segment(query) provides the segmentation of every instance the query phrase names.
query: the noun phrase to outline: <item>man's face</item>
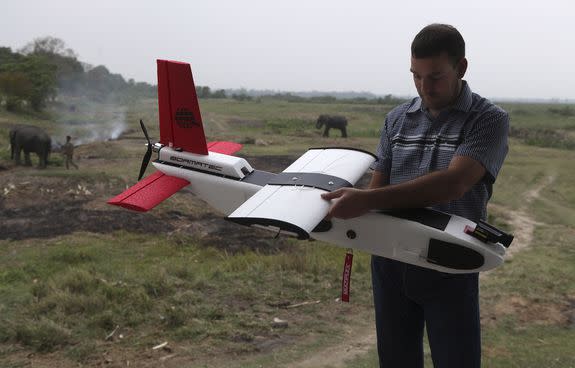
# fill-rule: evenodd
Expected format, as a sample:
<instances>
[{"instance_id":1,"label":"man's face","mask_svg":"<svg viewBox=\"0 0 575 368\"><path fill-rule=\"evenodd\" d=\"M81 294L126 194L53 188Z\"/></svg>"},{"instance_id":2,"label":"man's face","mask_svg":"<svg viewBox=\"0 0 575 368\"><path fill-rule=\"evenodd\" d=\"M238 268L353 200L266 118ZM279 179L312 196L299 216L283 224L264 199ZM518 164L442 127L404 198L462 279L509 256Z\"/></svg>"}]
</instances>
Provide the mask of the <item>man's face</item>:
<instances>
[{"instance_id":1,"label":"man's face","mask_svg":"<svg viewBox=\"0 0 575 368\"><path fill-rule=\"evenodd\" d=\"M467 66L467 60L464 58L454 66L446 53L442 53L438 56L423 58L411 58L411 69L418 94L422 99L425 106L432 111L439 111L451 105L458 96L460 89L460 81L464 74Z\"/></svg>"}]
</instances>

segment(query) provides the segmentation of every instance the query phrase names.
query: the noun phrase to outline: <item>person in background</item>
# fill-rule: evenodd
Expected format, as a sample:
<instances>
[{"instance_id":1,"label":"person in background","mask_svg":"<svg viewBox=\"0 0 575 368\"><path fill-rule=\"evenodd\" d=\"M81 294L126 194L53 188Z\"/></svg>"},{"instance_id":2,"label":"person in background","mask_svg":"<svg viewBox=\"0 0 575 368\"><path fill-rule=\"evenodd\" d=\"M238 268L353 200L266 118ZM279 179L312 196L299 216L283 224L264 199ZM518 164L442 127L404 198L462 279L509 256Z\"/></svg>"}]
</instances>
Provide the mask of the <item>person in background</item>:
<instances>
[{"instance_id":1,"label":"person in background","mask_svg":"<svg viewBox=\"0 0 575 368\"><path fill-rule=\"evenodd\" d=\"M71 141L71 136L67 136L66 138L66 142L62 147L62 152L65 157L65 165L67 170L71 165L77 169L78 169L78 166L73 162L74 147L73 143Z\"/></svg>"}]
</instances>

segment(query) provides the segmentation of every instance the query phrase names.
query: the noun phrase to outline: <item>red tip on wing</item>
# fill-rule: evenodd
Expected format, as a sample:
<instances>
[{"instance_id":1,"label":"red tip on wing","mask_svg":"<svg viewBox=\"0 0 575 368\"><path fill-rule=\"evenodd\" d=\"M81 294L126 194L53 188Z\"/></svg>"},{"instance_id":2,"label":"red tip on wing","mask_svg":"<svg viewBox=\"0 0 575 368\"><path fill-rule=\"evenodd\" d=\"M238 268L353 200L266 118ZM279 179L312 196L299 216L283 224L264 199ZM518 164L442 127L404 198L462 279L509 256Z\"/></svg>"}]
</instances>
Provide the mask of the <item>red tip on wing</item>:
<instances>
[{"instance_id":1,"label":"red tip on wing","mask_svg":"<svg viewBox=\"0 0 575 368\"><path fill-rule=\"evenodd\" d=\"M240 144L232 142L218 141L214 141L216 142L209 142L208 145L208 150L214 152L230 155L232 155L236 152L240 150L243 146Z\"/></svg>"},{"instance_id":2,"label":"red tip on wing","mask_svg":"<svg viewBox=\"0 0 575 368\"><path fill-rule=\"evenodd\" d=\"M153 208L166 199L184 187L191 183L183 179L163 174L164 173L158 171L142 180L115 197L112 198L106 203L119 206L136 211L145 212Z\"/></svg>"}]
</instances>

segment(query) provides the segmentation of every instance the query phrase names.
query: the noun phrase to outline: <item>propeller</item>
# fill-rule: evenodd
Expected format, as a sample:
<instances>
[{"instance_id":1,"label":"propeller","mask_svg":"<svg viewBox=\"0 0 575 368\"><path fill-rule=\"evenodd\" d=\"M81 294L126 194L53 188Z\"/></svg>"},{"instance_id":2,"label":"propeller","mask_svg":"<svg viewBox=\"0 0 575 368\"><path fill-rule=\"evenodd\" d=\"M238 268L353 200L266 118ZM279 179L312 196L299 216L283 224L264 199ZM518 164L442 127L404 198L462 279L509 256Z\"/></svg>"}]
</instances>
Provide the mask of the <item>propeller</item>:
<instances>
[{"instance_id":1,"label":"propeller","mask_svg":"<svg viewBox=\"0 0 575 368\"><path fill-rule=\"evenodd\" d=\"M152 145L148 135L147 130L141 118L140 120L140 124L145 136L145 137L147 141L147 149L142 161L142 163L138 179L138 181L142 178L146 170L148 164L151 157L152 151Z\"/></svg>"}]
</instances>

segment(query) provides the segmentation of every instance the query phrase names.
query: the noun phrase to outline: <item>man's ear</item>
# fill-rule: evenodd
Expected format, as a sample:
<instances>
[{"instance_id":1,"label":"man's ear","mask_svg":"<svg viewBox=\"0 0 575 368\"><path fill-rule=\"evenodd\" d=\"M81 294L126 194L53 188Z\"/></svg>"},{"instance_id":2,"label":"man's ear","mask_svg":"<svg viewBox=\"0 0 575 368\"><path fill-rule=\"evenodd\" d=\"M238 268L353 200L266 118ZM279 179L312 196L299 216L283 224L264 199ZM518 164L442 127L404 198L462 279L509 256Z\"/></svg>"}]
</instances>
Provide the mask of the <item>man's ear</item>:
<instances>
[{"instance_id":1,"label":"man's ear","mask_svg":"<svg viewBox=\"0 0 575 368\"><path fill-rule=\"evenodd\" d=\"M456 67L458 75L458 78L461 79L463 78L466 72L468 66L468 62L466 58L464 56L458 63Z\"/></svg>"}]
</instances>

